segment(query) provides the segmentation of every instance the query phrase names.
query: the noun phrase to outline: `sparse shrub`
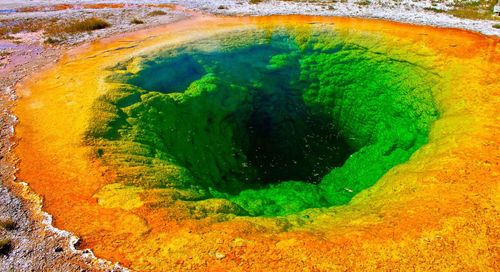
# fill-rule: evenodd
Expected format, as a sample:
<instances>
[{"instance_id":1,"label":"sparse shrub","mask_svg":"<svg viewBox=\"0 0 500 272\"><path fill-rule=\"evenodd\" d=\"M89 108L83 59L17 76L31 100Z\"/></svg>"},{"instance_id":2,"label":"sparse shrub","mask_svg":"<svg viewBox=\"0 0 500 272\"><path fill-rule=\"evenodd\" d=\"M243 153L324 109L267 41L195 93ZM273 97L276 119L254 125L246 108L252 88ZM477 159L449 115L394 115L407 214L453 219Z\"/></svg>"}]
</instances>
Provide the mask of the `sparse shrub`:
<instances>
[{"instance_id":1,"label":"sparse shrub","mask_svg":"<svg viewBox=\"0 0 500 272\"><path fill-rule=\"evenodd\" d=\"M474 19L478 19L499 20L499 18L493 16L493 9L497 2L497 0L479 0L475 1L454 1L452 9L447 12L454 16L461 18Z\"/></svg>"},{"instance_id":2,"label":"sparse shrub","mask_svg":"<svg viewBox=\"0 0 500 272\"><path fill-rule=\"evenodd\" d=\"M144 24L144 21L140 20L136 18L135 18L131 20L131 24Z\"/></svg>"},{"instance_id":3,"label":"sparse shrub","mask_svg":"<svg viewBox=\"0 0 500 272\"><path fill-rule=\"evenodd\" d=\"M153 16L160 16L168 14L164 11L160 10L155 10L150 12L149 11L148 16L152 17Z\"/></svg>"},{"instance_id":4,"label":"sparse shrub","mask_svg":"<svg viewBox=\"0 0 500 272\"><path fill-rule=\"evenodd\" d=\"M62 40L58 38L48 37L49 38L45 39L44 43L53 45L55 44L59 44L61 41Z\"/></svg>"},{"instance_id":5,"label":"sparse shrub","mask_svg":"<svg viewBox=\"0 0 500 272\"><path fill-rule=\"evenodd\" d=\"M6 219L4 220L0 220L0 227L7 230L14 230L16 227L16 225L14 221L10 219Z\"/></svg>"},{"instance_id":6,"label":"sparse shrub","mask_svg":"<svg viewBox=\"0 0 500 272\"><path fill-rule=\"evenodd\" d=\"M432 7L425 7L424 10L429 11L435 12L438 13L443 13L446 11L444 10Z\"/></svg>"},{"instance_id":7,"label":"sparse shrub","mask_svg":"<svg viewBox=\"0 0 500 272\"><path fill-rule=\"evenodd\" d=\"M491 27L498 29L500 29L500 24L495 24Z\"/></svg>"},{"instance_id":8,"label":"sparse shrub","mask_svg":"<svg viewBox=\"0 0 500 272\"><path fill-rule=\"evenodd\" d=\"M371 4L372 3L368 0L364 0L356 2L357 5L363 6L367 6Z\"/></svg>"},{"instance_id":9,"label":"sparse shrub","mask_svg":"<svg viewBox=\"0 0 500 272\"><path fill-rule=\"evenodd\" d=\"M15 19L10 21L4 20L0 20L0 37L7 38L11 38L10 34L14 34L22 32L35 32L45 28L51 27L51 26L55 25L58 19L56 18L45 19L31 18L24 19Z\"/></svg>"},{"instance_id":10,"label":"sparse shrub","mask_svg":"<svg viewBox=\"0 0 500 272\"><path fill-rule=\"evenodd\" d=\"M64 31L69 33L82 32L97 30L106 28L110 26L111 26L108 22L102 19L95 17L91 17L93 18L86 18L88 19L74 21L69 23L69 25L63 29Z\"/></svg>"},{"instance_id":11,"label":"sparse shrub","mask_svg":"<svg viewBox=\"0 0 500 272\"><path fill-rule=\"evenodd\" d=\"M8 28L3 26L1 27L0 28L0 37L2 37L2 38L6 36L7 36L7 35L9 32Z\"/></svg>"},{"instance_id":12,"label":"sparse shrub","mask_svg":"<svg viewBox=\"0 0 500 272\"><path fill-rule=\"evenodd\" d=\"M7 255L10 251L12 247L12 244L10 239L0 239L0 255Z\"/></svg>"}]
</instances>

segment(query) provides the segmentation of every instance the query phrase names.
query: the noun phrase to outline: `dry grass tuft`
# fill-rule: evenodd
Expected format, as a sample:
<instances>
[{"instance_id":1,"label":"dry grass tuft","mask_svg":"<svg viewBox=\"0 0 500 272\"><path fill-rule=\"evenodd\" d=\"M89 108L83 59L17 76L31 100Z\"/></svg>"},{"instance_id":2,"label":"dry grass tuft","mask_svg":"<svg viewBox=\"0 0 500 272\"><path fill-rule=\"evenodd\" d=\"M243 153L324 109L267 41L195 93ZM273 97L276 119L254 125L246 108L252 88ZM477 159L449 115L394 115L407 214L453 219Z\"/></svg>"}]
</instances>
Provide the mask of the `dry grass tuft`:
<instances>
[{"instance_id":1,"label":"dry grass tuft","mask_svg":"<svg viewBox=\"0 0 500 272\"><path fill-rule=\"evenodd\" d=\"M498 17L493 16L493 8L497 2L497 0L480 0L476 2L468 1L462 1L454 3L454 8L448 12L452 15L460 18L475 19L488 19L499 20Z\"/></svg>"},{"instance_id":2,"label":"dry grass tuft","mask_svg":"<svg viewBox=\"0 0 500 272\"><path fill-rule=\"evenodd\" d=\"M108 22L102 19L95 17L80 20L74 19L73 20L59 21L44 28L45 35L51 37L45 42L50 43L56 43L62 40L59 38L65 35L63 34L74 34L84 32L89 32L95 30L103 29L112 26Z\"/></svg>"},{"instance_id":3,"label":"dry grass tuft","mask_svg":"<svg viewBox=\"0 0 500 272\"><path fill-rule=\"evenodd\" d=\"M64 32L69 33L84 32L102 29L109 27L111 24L104 20L96 17L91 17L93 18L89 18L82 20L77 20L69 23L69 25L63 28Z\"/></svg>"},{"instance_id":4,"label":"dry grass tuft","mask_svg":"<svg viewBox=\"0 0 500 272\"><path fill-rule=\"evenodd\" d=\"M15 21L7 20L0 20L0 38L8 38L10 35L22 32L36 32L50 26L54 25L58 20L57 18L43 19L36 19L26 18L28 19L14 20Z\"/></svg>"},{"instance_id":5,"label":"dry grass tuft","mask_svg":"<svg viewBox=\"0 0 500 272\"><path fill-rule=\"evenodd\" d=\"M12 243L10 239L0 239L0 255L7 255L10 251L12 247Z\"/></svg>"},{"instance_id":6,"label":"dry grass tuft","mask_svg":"<svg viewBox=\"0 0 500 272\"><path fill-rule=\"evenodd\" d=\"M62 38L50 37L49 37L44 40L44 43L52 45L59 44L64 40Z\"/></svg>"},{"instance_id":7,"label":"dry grass tuft","mask_svg":"<svg viewBox=\"0 0 500 272\"><path fill-rule=\"evenodd\" d=\"M144 21L140 20L136 18L135 18L131 20L131 24L144 24Z\"/></svg>"},{"instance_id":8,"label":"dry grass tuft","mask_svg":"<svg viewBox=\"0 0 500 272\"><path fill-rule=\"evenodd\" d=\"M4 20L0 20L0 38L8 38L10 35L22 32L35 32L43 30L46 36L50 37L54 41L59 39L53 37L59 37L64 34L72 34L102 29L111 26L109 23L102 19L94 17L81 20L76 19L70 20L62 20L57 18L43 19L25 19L12 21ZM49 40L48 43L52 43Z\"/></svg>"},{"instance_id":9,"label":"dry grass tuft","mask_svg":"<svg viewBox=\"0 0 500 272\"><path fill-rule=\"evenodd\" d=\"M362 6L367 6L371 4L372 3L368 0L363 0L356 2L357 5Z\"/></svg>"},{"instance_id":10,"label":"dry grass tuft","mask_svg":"<svg viewBox=\"0 0 500 272\"><path fill-rule=\"evenodd\" d=\"M445 13L446 11L444 10L432 7L424 7L426 8L422 8L427 11L431 11L437 13Z\"/></svg>"},{"instance_id":11,"label":"dry grass tuft","mask_svg":"<svg viewBox=\"0 0 500 272\"><path fill-rule=\"evenodd\" d=\"M152 17L153 16L160 16L168 14L164 11L160 10L155 10L150 12L149 11L148 16Z\"/></svg>"},{"instance_id":12,"label":"dry grass tuft","mask_svg":"<svg viewBox=\"0 0 500 272\"><path fill-rule=\"evenodd\" d=\"M16 226L15 222L11 219L6 219L4 220L0 220L0 227L6 230L13 230L17 227Z\"/></svg>"}]
</instances>

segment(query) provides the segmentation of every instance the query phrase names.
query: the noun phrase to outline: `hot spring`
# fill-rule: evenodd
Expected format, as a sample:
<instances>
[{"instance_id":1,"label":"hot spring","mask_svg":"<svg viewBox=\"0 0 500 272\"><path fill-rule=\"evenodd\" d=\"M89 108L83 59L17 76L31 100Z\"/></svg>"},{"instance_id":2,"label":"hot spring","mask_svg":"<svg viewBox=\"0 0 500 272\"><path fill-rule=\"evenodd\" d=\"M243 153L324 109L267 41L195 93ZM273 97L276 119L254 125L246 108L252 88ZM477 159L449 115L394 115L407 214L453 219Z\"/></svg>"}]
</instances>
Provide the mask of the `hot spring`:
<instances>
[{"instance_id":1,"label":"hot spring","mask_svg":"<svg viewBox=\"0 0 500 272\"><path fill-rule=\"evenodd\" d=\"M119 85L95 103L96 116L87 135L88 142L98 142L96 156L110 164L126 162L126 168L136 169L132 175L123 176L120 181L130 185L152 188L173 188L184 193L183 200L190 201L225 199L228 203L214 212L235 213L241 215L285 215L306 209L346 204L357 193L371 186L390 168L405 161L426 142L431 123L439 117L433 101L432 88L436 85L437 75L417 63L397 58L345 39L334 31L277 28L270 31L251 31L228 33L129 60L113 67L107 81Z\"/></svg>"},{"instance_id":2,"label":"hot spring","mask_svg":"<svg viewBox=\"0 0 500 272\"><path fill-rule=\"evenodd\" d=\"M80 238L79 248L91 248L95 255L138 271L293 271L325 271L436 270L481 270L496 260L490 252L495 243L496 196L498 191L498 98L500 66L499 39L465 31L360 19L293 16L257 17L213 17L200 15L177 23L106 39L68 51L57 64L31 77L18 87L15 113L18 118L15 152L19 159L17 178L42 197L43 210L53 216L55 227L72 232Z\"/></svg>"}]
</instances>

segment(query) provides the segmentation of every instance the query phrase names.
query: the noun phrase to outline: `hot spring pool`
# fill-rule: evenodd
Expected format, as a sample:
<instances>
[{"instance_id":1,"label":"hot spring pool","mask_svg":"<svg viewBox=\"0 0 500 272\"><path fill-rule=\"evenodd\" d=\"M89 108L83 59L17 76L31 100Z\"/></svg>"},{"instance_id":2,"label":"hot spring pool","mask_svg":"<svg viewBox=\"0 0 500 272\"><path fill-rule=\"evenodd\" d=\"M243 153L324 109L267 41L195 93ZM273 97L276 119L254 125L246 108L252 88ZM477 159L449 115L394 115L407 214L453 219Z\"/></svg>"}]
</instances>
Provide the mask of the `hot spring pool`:
<instances>
[{"instance_id":1,"label":"hot spring pool","mask_svg":"<svg viewBox=\"0 0 500 272\"><path fill-rule=\"evenodd\" d=\"M43 199L43 209L53 216L56 227L73 232L81 238L79 248L91 248L96 255L139 271L292 271L296 267L317 271L401 269L480 270L493 260L487 253L494 238L486 230L495 223L496 161L498 135L499 39L463 31L358 19L290 16L239 18L196 16L190 20L106 39L72 50L54 66L27 80L19 88L15 113L20 121L16 129L19 178Z\"/></svg>"},{"instance_id":2,"label":"hot spring pool","mask_svg":"<svg viewBox=\"0 0 500 272\"><path fill-rule=\"evenodd\" d=\"M437 74L415 59L400 59L382 51L370 48L370 41L353 41L333 29L329 30L319 26L302 29L281 27L224 33L151 54L128 60L113 67L107 82L121 84L97 100L94 106L95 111L87 137L89 143L96 146L96 156L114 167L140 169L118 180L125 184L150 188L173 188L182 192L184 201L203 201L204 205L211 199L228 200L221 208L212 212L245 215L284 215L312 208L346 204L355 194L372 185L390 168L407 160L413 152L426 143L431 123L439 117L432 94L439 79Z\"/></svg>"}]
</instances>

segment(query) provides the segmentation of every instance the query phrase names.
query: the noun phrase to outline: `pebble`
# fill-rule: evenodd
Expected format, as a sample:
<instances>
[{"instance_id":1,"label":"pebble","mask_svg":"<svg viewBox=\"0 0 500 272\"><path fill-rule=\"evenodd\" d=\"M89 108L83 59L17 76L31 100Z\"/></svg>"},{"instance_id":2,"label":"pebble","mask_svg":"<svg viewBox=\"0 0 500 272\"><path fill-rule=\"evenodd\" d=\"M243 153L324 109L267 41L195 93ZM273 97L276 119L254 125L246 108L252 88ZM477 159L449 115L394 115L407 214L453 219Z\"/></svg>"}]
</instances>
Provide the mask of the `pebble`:
<instances>
[{"instance_id":1,"label":"pebble","mask_svg":"<svg viewBox=\"0 0 500 272\"><path fill-rule=\"evenodd\" d=\"M226 257L226 255L222 253L218 252L217 253L216 251L215 256L217 259L222 259Z\"/></svg>"}]
</instances>

